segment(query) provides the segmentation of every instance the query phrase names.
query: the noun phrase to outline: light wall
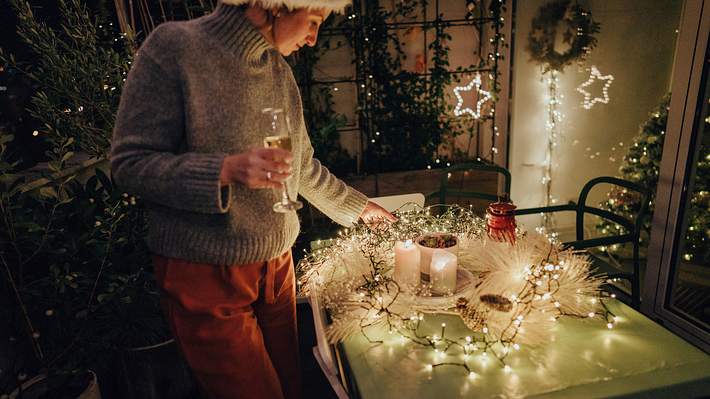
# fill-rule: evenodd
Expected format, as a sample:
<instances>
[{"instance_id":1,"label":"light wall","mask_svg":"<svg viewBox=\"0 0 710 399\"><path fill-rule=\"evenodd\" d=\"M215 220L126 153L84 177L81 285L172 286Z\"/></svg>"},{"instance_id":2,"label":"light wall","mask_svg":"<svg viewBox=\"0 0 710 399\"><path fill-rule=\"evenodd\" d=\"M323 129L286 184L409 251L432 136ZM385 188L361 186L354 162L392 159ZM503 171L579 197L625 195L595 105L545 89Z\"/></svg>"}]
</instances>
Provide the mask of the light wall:
<instances>
[{"instance_id":1,"label":"light wall","mask_svg":"<svg viewBox=\"0 0 710 399\"><path fill-rule=\"evenodd\" d=\"M568 66L560 76L560 91L563 95L561 110L565 115L562 125L562 136L555 152L552 187L552 193L559 203L575 200L585 182L597 176L617 174L624 155L641 125L669 89L676 38L682 4L681 0L590 0L578 2L591 12L595 20L601 23L601 32L597 34L598 44L583 66ZM544 187L541 182L546 146L546 86L541 79L541 69L530 61L525 47L532 20L541 5L548 2L539 0L517 0L515 8L515 23L509 168L512 174L512 198L518 206L524 208L543 205L545 196ZM597 104L587 111L582 106L583 96L575 89L590 77L590 65L596 65L603 75L611 74L615 78L608 91L610 99L609 104ZM606 188L592 192L591 202L596 204L606 196ZM588 86L590 92L600 95L602 84ZM572 221L568 218L562 218L557 220L562 229Z\"/></svg>"}]
</instances>

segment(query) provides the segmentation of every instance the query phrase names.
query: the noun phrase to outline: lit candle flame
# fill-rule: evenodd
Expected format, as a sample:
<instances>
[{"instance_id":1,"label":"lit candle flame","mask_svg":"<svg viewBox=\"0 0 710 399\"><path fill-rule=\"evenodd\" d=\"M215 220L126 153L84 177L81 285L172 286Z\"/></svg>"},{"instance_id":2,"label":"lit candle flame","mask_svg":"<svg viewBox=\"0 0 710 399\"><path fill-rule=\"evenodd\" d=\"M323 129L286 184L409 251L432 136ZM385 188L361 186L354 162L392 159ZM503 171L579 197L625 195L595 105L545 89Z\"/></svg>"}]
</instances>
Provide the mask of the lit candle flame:
<instances>
[{"instance_id":1,"label":"lit candle flame","mask_svg":"<svg viewBox=\"0 0 710 399\"><path fill-rule=\"evenodd\" d=\"M447 262L446 259L440 259L433 262L432 262L431 266L438 271L443 270Z\"/></svg>"}]
</instances>

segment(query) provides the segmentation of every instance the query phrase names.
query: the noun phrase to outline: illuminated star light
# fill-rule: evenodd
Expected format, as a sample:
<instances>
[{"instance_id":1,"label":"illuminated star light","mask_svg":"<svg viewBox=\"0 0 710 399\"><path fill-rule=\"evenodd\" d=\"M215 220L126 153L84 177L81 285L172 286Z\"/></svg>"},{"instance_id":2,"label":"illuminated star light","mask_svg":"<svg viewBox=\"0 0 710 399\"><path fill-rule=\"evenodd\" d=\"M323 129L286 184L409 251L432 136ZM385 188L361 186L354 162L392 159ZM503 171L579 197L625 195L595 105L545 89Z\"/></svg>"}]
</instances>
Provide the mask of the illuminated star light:
<instances>
[{"instance_id":1,"label":"illuminated star light","mask_svg":"<svg viewBox=\"0 0 710 399\"><path fill-rule=\"evenodd\" d=\"M588 80L580 85L576 90L584 95L583 107L586 109L591 109L595 103L602 103L607 104L609 101L608 89L615 78L611 75L602 76L596 66L591 66L591 73ZM590 93L584 89L591 84L596 80L604 80L605 82L602 91L603 98L597 97L592 98L591 93Z\"/></svg>"},{"instance_id":2,"label":"illuminated star light","mask_svg":"<svg viewBox=\"0 0 710 399\"><path fill-rule=\"evenodd\" d=\"M453 89L455 95L457 99L457 104L454 110L455 116L460 116L466 113L470 115L475 119L480 119L481 115L481 109L484 103L492 98L491 92L481 89L481 78L480 74L476 74L475 78L466 86L460 86ZM463 103L463 99L460 93L462 91L471 91L474 87L478 95L478 100L476 103L476 109L475 111L467 107L462 109Z\"/></svg>"}]
</instances>

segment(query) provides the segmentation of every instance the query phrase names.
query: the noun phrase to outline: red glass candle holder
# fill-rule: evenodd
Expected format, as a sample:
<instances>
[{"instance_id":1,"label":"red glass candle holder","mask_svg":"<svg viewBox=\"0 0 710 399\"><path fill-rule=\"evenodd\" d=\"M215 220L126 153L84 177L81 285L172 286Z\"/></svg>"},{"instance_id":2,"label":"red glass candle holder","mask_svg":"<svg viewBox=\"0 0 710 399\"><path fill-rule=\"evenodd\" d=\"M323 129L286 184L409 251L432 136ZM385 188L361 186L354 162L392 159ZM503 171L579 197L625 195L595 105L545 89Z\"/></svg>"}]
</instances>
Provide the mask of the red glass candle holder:
<instances>
[{"instance_id":1,"label":"red glass candle holder","mask_svg":"<svg viewBox=\"0 0 710 399\"><path fill-rule=\"evenodd\" d=\"M515 211L516 207L512 202L506 201L499 201L489 205L486 211L487 231L489 237L496 241L514 244L516 239L516 230Z\"/></svg>"}]
</instances>

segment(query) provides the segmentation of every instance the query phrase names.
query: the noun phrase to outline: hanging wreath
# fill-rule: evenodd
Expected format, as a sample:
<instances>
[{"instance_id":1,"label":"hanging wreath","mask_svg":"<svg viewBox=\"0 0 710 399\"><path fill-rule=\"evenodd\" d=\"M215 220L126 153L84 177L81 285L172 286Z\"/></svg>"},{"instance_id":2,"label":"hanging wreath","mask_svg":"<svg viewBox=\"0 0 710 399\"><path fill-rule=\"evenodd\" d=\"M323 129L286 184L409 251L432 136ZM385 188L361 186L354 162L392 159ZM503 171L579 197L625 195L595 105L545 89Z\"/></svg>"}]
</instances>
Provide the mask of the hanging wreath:
<instances>
[{"instance_id":1,"label":"hanging wreath","mask_svg":"<svg viewBox=\"0 0 710 399\"><path fill-rule=\"evenodd\" d=\"M542 5L532 23L532 28L528 37L528 44L527 49L531 56L531 60L543 66L543 72L554 71L561 71L567 66L575 62L584 61L589 52L596 46L597 40L593 35L599 32L599 24L593 20L590 12L585 10L575 3L571 4L570 0L561 0ZM555 38L557 34L557 30L560 25L565 29L563 33L563 42L569 45L569 49L563 52L555 51Z\"/></svg>"}]
</instances>

